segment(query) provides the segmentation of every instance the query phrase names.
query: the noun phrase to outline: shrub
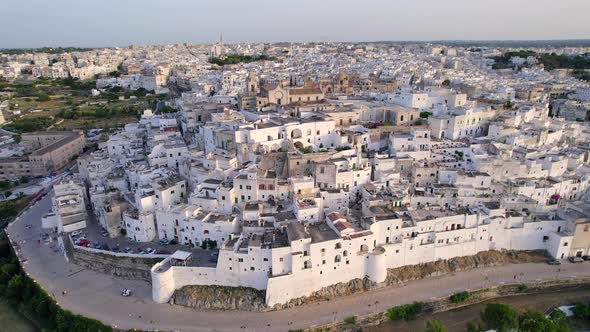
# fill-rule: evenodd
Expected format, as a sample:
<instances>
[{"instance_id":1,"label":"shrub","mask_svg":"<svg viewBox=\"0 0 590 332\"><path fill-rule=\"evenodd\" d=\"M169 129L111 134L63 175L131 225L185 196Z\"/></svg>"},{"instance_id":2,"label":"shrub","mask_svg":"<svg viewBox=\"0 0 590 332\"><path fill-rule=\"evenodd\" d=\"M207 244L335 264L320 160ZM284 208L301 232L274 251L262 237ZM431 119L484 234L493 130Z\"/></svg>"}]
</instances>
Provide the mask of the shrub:
<instances>
[{"instance_id":1,"label":"shrub","mask_svg":"<svg viewBox=\"0 0 590 332\"><path fill-rule=\"evenodd\" d=\"M356 324L357 318L356 316L351 316L349 317L348 317L344 319L344 323L351 325L352 325Z\"/></svg>"},{"instance_id":2,"label":"shrub","mask_svg":"<svg viewBox=\"0 0 590 332\"><path fill-rule=\"evenodd\" d=\"M424 309L424 303L420 302L414 302L416 303L403 305L391 308L387 310L386 314L389 320L405 320L407 321L415 319L418 315L422 313Z\"/></svg>"},{"instance_id":3,"label":"shrub","mask_svg":"<svg viewBox=\"0 0 590 332\"><path fill-rule=\"evenodd\" d=\"M517 286L518 292L523 293L527 292L528 290L528 286L523 284L521 284Z\"/></svg>"},{"instance_id":4,"label":"shrub","mask_svg":"<svg viewBox=\"0 0 590 332\"><path fill-rule=\"evenodd\" d=\"M462 292L456 293L450 296L449 298L450 302L455 303L460 303L465 301L470 297L470 293L466 291L464 291Z\"/></svg>"},{"instance_id":5,"label":"shrub","mask_svg":"<svg viewBox=\"0 0 590 332\"><path fill-rule=\"evenodd\" d=\"M50 96L46 94L41 93L37 95L37 101L44 102L49 101L51 100Z\"/></svg>"},{"instance_id":6,"label":"shrub","mask_svg":"<svg viewBox=\"0 0 590 332\"><path fill-rule=\"evenodd\" d=\"M445 326L439 321L435 320L430 320L426 322L426 332L447 332L447 330Z\"/></svg>"}]
</instances>

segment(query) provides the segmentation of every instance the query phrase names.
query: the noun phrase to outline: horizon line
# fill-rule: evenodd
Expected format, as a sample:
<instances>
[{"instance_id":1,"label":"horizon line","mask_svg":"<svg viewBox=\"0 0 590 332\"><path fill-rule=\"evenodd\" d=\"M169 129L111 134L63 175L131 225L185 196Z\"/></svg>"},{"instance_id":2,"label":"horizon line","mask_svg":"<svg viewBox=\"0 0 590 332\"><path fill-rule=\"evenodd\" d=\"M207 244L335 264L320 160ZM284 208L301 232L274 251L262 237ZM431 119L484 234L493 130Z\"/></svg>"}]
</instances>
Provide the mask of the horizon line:
<instances>
[{"instance_id":1,"label":"horizon line","mask_svg":"<svg viewBox=\"0 0 590 332\"><path fill-rule=\"evenodd\" d=\"M459 43L491 43L496 42L504 43L508 42L512 43L525 42L577 42L590 43L590 38L574 38L570 39L435 39L431 40L425 39L424 40L418 39L414 40L410 39L406 40L376 40L372 41L368 40L364 41L321 41L317 40L303 41L234 41L224 42L224 44L243 44L247 43L262 44L278 44L282 43L301 44L318 43L316 44L336 43L341 44L376 43L446 43L450 42ZM32 50L44 48L48 48L52 49L59 48L73 48L88 49L111 48L125 48L133 46L165 46L179 44L184 44L188 43L198 45L206 45L219 43L217 41L205 42L195 42L185 41L183 42L160 43L150 44L145 44L141 43L133 44L128 44L124 46L111 45L109 46L50 46L18 47L0 47L0 51L5 50Z\"/></svg>"}]
</instances>

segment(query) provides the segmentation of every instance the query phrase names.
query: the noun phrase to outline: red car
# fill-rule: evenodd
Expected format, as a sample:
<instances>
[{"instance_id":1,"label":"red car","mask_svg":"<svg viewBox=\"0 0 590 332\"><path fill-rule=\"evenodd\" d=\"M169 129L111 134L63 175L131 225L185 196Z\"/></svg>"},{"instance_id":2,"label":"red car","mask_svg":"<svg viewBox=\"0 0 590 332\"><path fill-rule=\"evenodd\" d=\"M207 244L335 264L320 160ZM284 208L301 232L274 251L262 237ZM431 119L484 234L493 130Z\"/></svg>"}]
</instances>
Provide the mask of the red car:
<instances>
[{"instance_id":1,"label":"red car","mask_svg":"<svg viewBox=\"0 0 590 332\"><path fill-rule=\"evenodd\" d=\"M75 244L79 246L86 246L86 247L90 245L92 243L88 240L80 240L75 243Z\"/></svg>"}]
</instances>

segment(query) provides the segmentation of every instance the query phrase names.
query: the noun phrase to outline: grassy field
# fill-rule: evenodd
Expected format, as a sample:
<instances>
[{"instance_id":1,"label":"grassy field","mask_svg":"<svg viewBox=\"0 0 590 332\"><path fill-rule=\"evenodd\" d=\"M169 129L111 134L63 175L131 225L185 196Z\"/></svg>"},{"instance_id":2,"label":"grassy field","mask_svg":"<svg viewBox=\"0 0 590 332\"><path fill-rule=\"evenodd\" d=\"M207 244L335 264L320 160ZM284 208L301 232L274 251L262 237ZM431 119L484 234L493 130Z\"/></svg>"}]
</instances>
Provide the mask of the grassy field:
<instances>
[{"instance_id":1,"label":"grassy field","mask_svg":"<svg viewBox=\"0 0 590 332\"><path fill-rule=\"evenodd\" d=\"M7 304L1 301L0 302L0 331L21 332L34 332L38 331L34 325L19 313Z\"/></svg>"}]
</instances>

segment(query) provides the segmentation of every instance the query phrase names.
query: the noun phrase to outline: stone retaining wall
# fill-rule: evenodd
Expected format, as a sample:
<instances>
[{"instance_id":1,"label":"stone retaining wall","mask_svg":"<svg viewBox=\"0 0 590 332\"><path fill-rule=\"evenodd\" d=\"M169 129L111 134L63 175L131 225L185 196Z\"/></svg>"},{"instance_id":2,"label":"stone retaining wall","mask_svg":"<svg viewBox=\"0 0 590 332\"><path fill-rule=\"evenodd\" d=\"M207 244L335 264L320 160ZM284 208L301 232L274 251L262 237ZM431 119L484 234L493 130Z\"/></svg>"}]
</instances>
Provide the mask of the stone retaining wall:
<instances>
[{"instance_id":1,"label":"stone retaining wall","mask_svg":"<svg viewBox=\"0 0 590 332\"><path fill-rule=\"evenodd\" d=\"M64 242L70 260L77 265L84 267L97 272L113 275L127 279L144 280L151 283L151 278L150 269L156 263L161 261L167 255L130 255L87 248L76 246L66 239Z\"/></svg>"}]
</instances>

